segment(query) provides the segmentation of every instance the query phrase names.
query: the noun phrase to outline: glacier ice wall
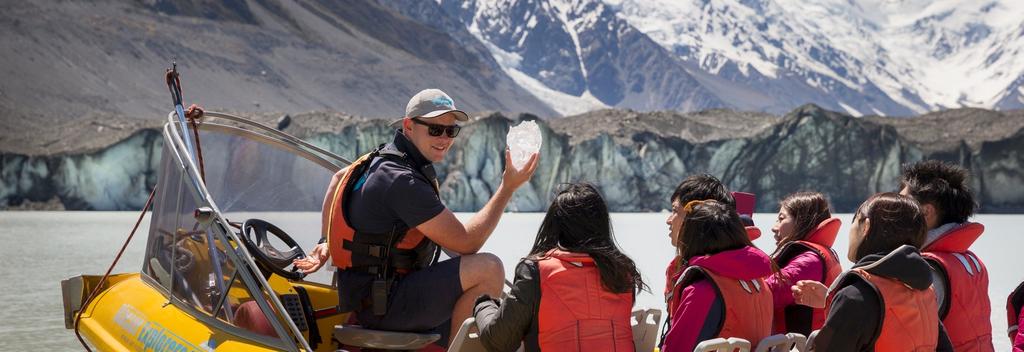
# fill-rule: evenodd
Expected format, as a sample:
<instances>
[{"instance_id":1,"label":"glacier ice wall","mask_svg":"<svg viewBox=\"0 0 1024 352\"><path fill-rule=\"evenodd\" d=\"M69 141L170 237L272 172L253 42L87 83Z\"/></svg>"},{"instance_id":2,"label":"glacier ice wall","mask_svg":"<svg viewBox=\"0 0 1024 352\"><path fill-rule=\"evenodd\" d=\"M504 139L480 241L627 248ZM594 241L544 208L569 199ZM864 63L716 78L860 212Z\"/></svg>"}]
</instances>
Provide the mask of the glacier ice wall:
<instances>
[{"instance_id":1,"label":"glacier ice wall","mask_svg":"<svg viewBox=\"0 0 1024 352\"><path fill-rule=\"evenodd\" d=\"M602 133L590 138L573 141L574 130L555 131L544 120L537 120L544 136L540 166L531 181L518 190L508 208L514 211L543 211L561 183L587 181L598 186L613 211L656 211L669 208L668 198L677 184L688 174L708 172L722 179L731 189L757 193L759 211L776 212L777 200L791 192L814 189L828 195L836 211L849 212L872 193L896 190L901 164L931 158L955 162L972 170L972 184L984 212L1021 212L1024 208L1024 129L1004 139L969 146L965 143L941 150L921 146L900 135L894 127L809 106L791 113L774 126L756 136L699 143L650 131L619 135ZM130 210L140 208L154 184L162 140L156 130L142 130L110 147L88 153L33 156L0 153L0 208L17 206L25 202L42 202L57 199L69 210ZM442 199L454 211L476 211L484 205L500 182L504 161L505 136L513 120L496 113L467 125L446 160L437 167L442 183ZM395 131L385 121L366 119L326 131L285 130L351 159L390 139ZM536 119L526 114L516 119ZM593 126L574 126L581 129Z\"/></svg>"}]
</instances>

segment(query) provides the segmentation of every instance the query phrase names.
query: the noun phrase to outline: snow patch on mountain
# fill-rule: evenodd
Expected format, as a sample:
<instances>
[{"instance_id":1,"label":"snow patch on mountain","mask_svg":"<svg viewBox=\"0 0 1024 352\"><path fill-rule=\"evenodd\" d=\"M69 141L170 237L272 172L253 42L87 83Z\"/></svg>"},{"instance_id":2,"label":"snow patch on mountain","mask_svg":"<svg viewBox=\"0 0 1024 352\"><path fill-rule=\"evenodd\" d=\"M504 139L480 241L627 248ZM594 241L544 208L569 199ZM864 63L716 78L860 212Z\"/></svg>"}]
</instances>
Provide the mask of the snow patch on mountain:
<instances>
[{"instance_id":1,"label":"snow patch on mountain","mask_svg":"<svg viewBox=\"0 0 1024 352\"><path fill-rule=\"evenodd\" d=\"M523 59L521 55L503 50L490 41L485 39L475 20L468 28L471 33L486 46L505 73L515 82L563 116L568 116L610 107L593 96L588 90L583 92L579 97L553 89L521 70L521 64ZM530 16L526 19L530 29L536 24L534 16ZM528 33L524 32L519 40L524 40ZM577 49L579 52L578 40L577 41Z\"/></svg>"}]
</instances>

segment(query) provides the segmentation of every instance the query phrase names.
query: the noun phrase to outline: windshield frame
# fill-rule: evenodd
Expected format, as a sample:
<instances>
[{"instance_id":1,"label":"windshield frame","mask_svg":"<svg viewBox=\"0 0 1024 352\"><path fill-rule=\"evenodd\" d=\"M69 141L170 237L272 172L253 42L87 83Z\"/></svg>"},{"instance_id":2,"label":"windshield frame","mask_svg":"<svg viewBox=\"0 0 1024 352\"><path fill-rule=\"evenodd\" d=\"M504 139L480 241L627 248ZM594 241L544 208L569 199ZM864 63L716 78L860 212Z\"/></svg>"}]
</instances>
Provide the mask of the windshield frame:
<instances>
[{"instance_id":1,"label":"windshield frame","mask_svg":"<svg viewBox=\"0 0 1024 352\"><path fill-rule=\"evenodd\" d=\"M274 347L297 351L301 348L308 351L312 350L296 325L287 315L276 313L287 311L265 278L260 275L252 275L259 272L252 256L235 233L231 229L231 225L218 207L200 175L193 156L189 152L177 126L176 112L171 111L168 115L168 121L163 130L164 139L182 172L182 176L191 180L185 184L197 205L211 208L214 217L207 227L212 227L212 233L223 243L237 243L237 247L227 245L225 252L236 268L236 274L249 290L260 309L276 319L269 319L269 323L280 337L275 339L248 332L200 312L189 304L182 302L160 285L156 285L171 303L206 323L215 325L236 334ZM230 133L284 150L311 161L335 173L351 162L326 150L257 122L224 113L207 112L198 129ZM214 117L237 122L243 126L235 126L206 122ZM243 266L250 270L237 270Z\"/></svg>"}]
</instances>

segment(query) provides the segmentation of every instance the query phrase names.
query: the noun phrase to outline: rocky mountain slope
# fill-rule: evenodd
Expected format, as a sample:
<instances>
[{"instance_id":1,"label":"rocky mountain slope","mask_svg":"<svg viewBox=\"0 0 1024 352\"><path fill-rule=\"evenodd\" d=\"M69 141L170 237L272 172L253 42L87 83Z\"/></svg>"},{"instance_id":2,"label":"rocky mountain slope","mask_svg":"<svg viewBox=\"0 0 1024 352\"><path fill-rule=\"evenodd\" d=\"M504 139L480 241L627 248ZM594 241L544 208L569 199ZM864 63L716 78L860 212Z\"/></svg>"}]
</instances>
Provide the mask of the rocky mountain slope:
<instances>
[{"instance_id":1,"label":"rocky mountain slope","mask_svg":"<svg viewBox=\"0 0 1024 352\"><path fill-rule=\"evenodd\" d=\"M401 116L408 98L424 87L438 87L450 92L461 108L471 111L496 110L531 112L545 117L556 113L509 78L483 49L465 46L450 35L402 15L371 0L336 1L306 0L212 1L208 0L96 1L86 3L46 0L26 2L3 2L0 6L0 73L0 118L5 125L19 127L45 127L71 119L109 115L158 119L172 109L162 72L175 60L180 65L185 101L198 103L210 109L247 112L333 110L372 116Z\"/></svg>"},{"instance_id":2,"label":"rocky mountain slope","mask_svg":"<svg viewBox=\"0 0 1024 352\"><path fill-rule=\"evenodd\" d=\"M1024 110L1001 112L972 109L954 110L907 119L877 117L860 119L807 104L783 116L718 110L693 113L641 113L617 110L606 110L554 120L538 120L545 138L540 166L532 181L518 192L509 208L518 211L542 211L560 182L588 181L597 184L614 211L655 211L668 208L667 198L683 176L700 172L715 174L732 188L759 194L758 211L775 211L777 199L796 190L817 190L828 194L836 211L850 212L871 193L896 190L900 164L932 157L965 165L972 173L972 188L977 192L983 212L1024 212L1024 140ZM128 210L140 207L153 184L161 140L154 127L115 123L107 118L104 132L91 134L93 138L66 138L58 133L39 140L37 151L0 144L0 207L27 207L35 203L59 204L68 209ZM475 211L482 207L500 180L505 135L514 120L537 118L527 114L511 119L499 114L476 117L463 131L448 158L438 167L442 181L442 199L455 211ZM284 131L306 139L346 157L354 157L389 139L393 132L385 120L322 112L294 115ZM274 125L280 114L256 114L253 118ZM72 140L61 148L44 149L57 140Z\"/></svg>"}]
</instances>

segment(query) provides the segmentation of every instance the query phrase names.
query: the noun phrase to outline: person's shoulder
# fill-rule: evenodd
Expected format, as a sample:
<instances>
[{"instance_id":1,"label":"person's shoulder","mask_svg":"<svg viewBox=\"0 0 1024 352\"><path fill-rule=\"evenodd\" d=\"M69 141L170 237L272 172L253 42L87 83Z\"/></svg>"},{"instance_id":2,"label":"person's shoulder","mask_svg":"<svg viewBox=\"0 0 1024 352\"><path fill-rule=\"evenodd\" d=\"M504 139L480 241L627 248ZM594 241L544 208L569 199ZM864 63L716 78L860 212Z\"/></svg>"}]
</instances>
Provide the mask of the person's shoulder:
<instances>
[{"instance_id":1,"label":"person's shoulder","mask_svg":"<svg viewBox=\"0 0 1024 352\"><path fill-rule=\"evenodd\" d=\"M797 267L802 267L814 264L818 264L820 265L823 261L821 257L817 253L813 251L808 249L800 253L793 257L786 265L788 267L792 266Z\"/></svg>"},{"instance_id":2,"label":"person's shoulder","mask_svg":"<svg viewBox=\"0 0 1024 352\"><path fill-rule=\"evenodd\" d=\"M714 295L717 291L714 284L712 280L711 280L705 276L701 276L693 279L683 290L684 294L707 295Z\"/></svg>"},{"instance_id":3,"label":"person's shoulder","mask_svg":"<svg viewBox=\"0 0 1024 352\"><path fill-rule=\"evenodd\" d=\"M878 300L878 295L872 285L867 281L858 275L848 275L835 294L836 299L840 299L854 304L865 303L870 303Z\"/></svg>"}]
</instances>

